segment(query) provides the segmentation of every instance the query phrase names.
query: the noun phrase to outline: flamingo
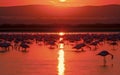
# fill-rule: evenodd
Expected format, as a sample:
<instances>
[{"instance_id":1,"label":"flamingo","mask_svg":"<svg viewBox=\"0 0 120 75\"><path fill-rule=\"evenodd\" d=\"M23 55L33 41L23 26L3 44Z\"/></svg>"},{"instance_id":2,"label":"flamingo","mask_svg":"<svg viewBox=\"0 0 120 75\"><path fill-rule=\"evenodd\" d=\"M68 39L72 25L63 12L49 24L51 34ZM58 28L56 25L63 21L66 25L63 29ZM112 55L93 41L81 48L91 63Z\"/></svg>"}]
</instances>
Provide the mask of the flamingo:
<instances>
[{"instance_id":1,"label":"flamingo","mask_svg":"<svg viewBox=\"0 0 120 75\"><path fill-rule=\"evenodd\" d=\"M50 40L52 41L48 41L47 44L51 46L48 48L53 49L55 48L56 45L57 47L56 42L55 40Z\"/></svg>"},{"instance_id":2,"label":"flamingo","mask_svg":"<svg viewBox=\"0 0 120 75\"><path fill-rule=\"evenodd\" d=\"M95 46L95 49L93 50L96 50L99 43L99 41L95 41L90 44L91 45Z\"/></svg>"},{"instance_id":3,"label":"flamingo","mask_svg":"<svg viewBox=\"0 0 120 75\"><path fill-rule=\"evenodd\" d=\"M27 52L29 51L25 49L29 48L29 45L25 44L26 43L21 43L20 47L25 48L20 52Z\"/></svg>"},{"instance_id":4,"label":"flamingo","mask_svg":"<svg viewBox=\"0 0 120 75\"><path fill-rule=\"evenodd\" d=\"M117 45L118 47L118 43L115 41L114 41L109 44L113 46L113 50L115 50L115 46Z\"/></svg>"},{"instance_id":5,"label":"flamingo","mask_svg":"<svg viewBox=\"0 0 120 75\"><path fill-rule=\"evenodd\" d=\"M78 49L77 50L81 49L81 51L85 51L83 49L83 47L87 46L83 43L81 43L76 45L72 48Z\"/></svg>"},{"instance_id":6,"label":"flamingo","mask_svg":"<svg viewBox=\"0 0 120 75\"><path fill-rule=\"evenodd\" d=\"M13 47L10 43L6 42L2 42L1 44L0 42L0 47L4 48L7 52L8 51L10 46L13 48ZM7 49L8 49L8 50L7 51Z\"/></svg>"},{"instance_id":7,"label":"flamingo","mask_svg":"<svg viewBox=\"0 0 120 75\"><path fill-rule=\"evenodd\" d=\"M104 67L106 64L106 57L107 55L111 55L111 59L113 60L113 56L114 58L113 54L112 54L105 50L102 51L96 55L98 55L103 56L104 60L103 58L104 63Z\"/></svg>"}]
</instances>

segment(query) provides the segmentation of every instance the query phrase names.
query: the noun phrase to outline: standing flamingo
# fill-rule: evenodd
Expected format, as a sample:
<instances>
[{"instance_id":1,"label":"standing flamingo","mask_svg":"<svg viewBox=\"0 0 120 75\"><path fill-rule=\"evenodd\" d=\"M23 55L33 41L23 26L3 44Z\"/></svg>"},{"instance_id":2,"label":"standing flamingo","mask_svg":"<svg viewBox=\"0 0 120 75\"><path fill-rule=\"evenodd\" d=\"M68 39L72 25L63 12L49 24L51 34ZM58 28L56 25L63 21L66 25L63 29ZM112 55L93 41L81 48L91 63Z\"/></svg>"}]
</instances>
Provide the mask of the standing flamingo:
<instances>
[{"instance_id":1,"label":"standing flamingo","mask_svg":"<svg viewBox=\"0 0 120 75\"><path fill-rule=\"evenodd\" d=\"M22 52L28 52L27 48L29 48L29 45L25 44L26 43L21 43L20 47L22 47L21 53Z\"/></svg>"},{"instance_id":2,"label":"standing flamingo","mask_svg":"<svg viewBox=\"0 0 120 75\"><path fill-rule=\"evenodd\" d=\"M115 41L114 41L109 44L113 46L113 50L115 50L115 46L117 45L118 47L118 43Z\"/></svg>"},{"instance_id":3,"label":"standing flamingo","mask_svg":"<svg viewBox=\"0 0 120 75\"><path fill-rule=\"evenodd\" d=\"M10 45L13 49L13 47L10 43L5 41L5 42L0 43L0 47L4 48L5 51L9 51L9 49Z\"/></svg>"},{"instance_id":4,"label":"standing flamingo","mask_svg":"<svg viewBox=\"0 0 120 75\"><path fill-rule=\"evenodd\" d=\"M95 41L90 44L91 45L95 46L95 49L93 50L96 50L98 46L99 42L100 41Z\"/></svg>"},{"instance_id":5,"label":"standing flamingo","mask_svg":"<svg viewBox=\"0 0 120 75\"><path fill-rule=\"evenodd\" d=\"M105 50L102 51L96 55L98 55L103 56L104 60L103 58L104 63L104 67L106 64L106 57L107 55L111 55L111 59L113 59L114 56L112 54Z\"/></svg>"}]
</instances>

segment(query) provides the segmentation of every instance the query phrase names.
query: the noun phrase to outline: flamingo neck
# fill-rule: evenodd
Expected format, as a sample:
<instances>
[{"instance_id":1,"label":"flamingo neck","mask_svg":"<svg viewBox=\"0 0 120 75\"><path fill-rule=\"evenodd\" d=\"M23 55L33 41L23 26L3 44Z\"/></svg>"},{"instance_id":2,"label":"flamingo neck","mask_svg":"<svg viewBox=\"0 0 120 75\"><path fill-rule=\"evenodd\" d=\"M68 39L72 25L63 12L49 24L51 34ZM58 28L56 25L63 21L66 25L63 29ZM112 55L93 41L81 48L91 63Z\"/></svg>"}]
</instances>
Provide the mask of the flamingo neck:
<instances>
[{"instance_id":1,"label":"flamingo neck","mask_svg":"<svg viewBox=\"0 0 120 75\"><path fill-rule=\"evenodd\" d=\"M114 56L112 54L108 54L111 55L111 59L113 60Z\"/></svg>"}]
</instances>

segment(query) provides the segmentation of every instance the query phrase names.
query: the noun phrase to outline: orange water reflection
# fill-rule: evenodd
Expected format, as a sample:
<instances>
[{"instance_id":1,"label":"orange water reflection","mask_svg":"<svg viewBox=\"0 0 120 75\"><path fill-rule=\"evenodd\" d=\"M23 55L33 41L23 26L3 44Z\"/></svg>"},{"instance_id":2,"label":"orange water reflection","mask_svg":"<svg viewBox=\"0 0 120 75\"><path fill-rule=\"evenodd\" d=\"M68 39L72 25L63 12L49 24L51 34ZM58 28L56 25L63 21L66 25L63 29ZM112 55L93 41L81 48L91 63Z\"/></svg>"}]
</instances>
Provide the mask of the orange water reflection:
<instances>
[{"instance_id":1,"label":"orange water reflection","mask_svg":"<svg viewBox=\"0 0 120 75\"><path fill-rule=\"evenodd\" d=\"M59 37L59 41L63 41L63 40L62 36L60 39Z\"/></svg>"},{"instance_id":2,"label":"orange water reflection","mask_svg":"<svg viewBox=\"0 0 120 75\"><path fill-rule=\"evenodd\" d=\"M62 49L64 48L64 44L62 42L60 45L59 43L59 48Z\"/></svg>"},{"instance_id":3,"label":"orange water reflection","mask_svg":"<svg viewBox=\"0 0 120 75\"><path fill-rule=\"evenodd\" d=\"M64 57L64 49L63 51L64 47L64 45L65 44L61 43L59 45L60 50L58 52L58 67L57 65L58 69L58 75L64 75L65 69L65 65L64 60L65 62Z\"/></svg>"},{"instance_id":4,"label":"orange water reflection","mask_svg":"<svg viewBox=\"0 0 120 75\"><path fill-rule=\"evenodd\" d=\"M12 49L10 46L10 51L9 51L4 54L0 54L0 67L1 65L0 71L0 75L40 75L90 75L88 74L95 75L119 75L120 73L120 59L120 48L119 50L120 45L120 41L117 41L118 45L119 46L115 46L116 50L113 50L113 46L112 46L108 43L112 41L107 41L105 37L105 39L104 42L99 44L97 50L94 50L94 46L91 46L92 49L90 50L89 48L85 47L84 48L85 51L83 52L78 52L74 49L72 49L74 45L85 42L83 40L83 39L76 42L73 42L66 40L66 37L70 35L78 34L82 34L82 37L86 35L92 34L92 33L70 33L65 33L65 36L59 36L59 38L57 37L55 44L55 49L51 49L47 46L43 40L41 44L37 43L36 42L34 39L32 40L29 39L27 40L33 43L28 45L30 45L29 52L27 53L22 53L14 48ZM95 55L102 50L107 50L115 56L115 60L111 60L108 56L107 61L107 66L103 67L103 58ZM39 37L44 35L47 36L53 36L53 34L59 34L57 33L34 33L33 36L39 36ZM97 33L97 32L94 34L107 34L107 36L112 34L114 33ZM31 33L20 33L19 31L18 35L19 34L23 36L23 34L26 35L30 34L31 36ZM16 36L17 32L16 34L15 32L13 36L17 37ZM96 36L95 39L92 41L96 41L97 40ZM92 37L94 36L90 35L91 37L94 38ZM9 33L5 33L3 34L7 34ZM10 37L12 36L10 35L9 35ZM14 43L14 38L13 41ZM115 34L117 34L116 32ZM27 41L26 39L25 41ZM56 46L57 44L57 48ZM12 70L11 68L12 66ZM50 34L52 35L49 35Z\"/></svg>"},{"instance_id":5,"label":"orange water reflection","mask_svg":"<svg viewBox=\"0 0 120 75\"><path fill-rule=\"evenodd\" d=\"M58 55L59 53L58 60L58 75L64 75L65 68L64 59L64 51L63 50L59 50Z\"/></svg>"}]
</instances>

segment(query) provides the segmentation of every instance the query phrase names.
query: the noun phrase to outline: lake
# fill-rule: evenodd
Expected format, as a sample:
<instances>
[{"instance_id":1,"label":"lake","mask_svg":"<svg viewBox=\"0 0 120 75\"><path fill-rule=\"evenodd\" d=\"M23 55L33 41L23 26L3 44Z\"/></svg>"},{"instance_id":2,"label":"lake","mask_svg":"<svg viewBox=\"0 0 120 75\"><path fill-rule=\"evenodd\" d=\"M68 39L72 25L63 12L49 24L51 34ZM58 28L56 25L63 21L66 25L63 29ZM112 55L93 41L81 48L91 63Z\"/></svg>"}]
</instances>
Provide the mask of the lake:
<instances>
[{"instance_id":1,"label":"lake","mask_svg":"<svg viewBox=\"0 0 120 75\"><path fill-rule=\"evenodd\" d=\"M54 33L47 33L27 32L1 32L0 35L0 44L7 43L11 44L9 45L11 46L7 47L3 45L0 46L0 75L91 75L116 75L120 74L120 49L120 33L118 32L93 32L67 33L58 33L60 32ZM97 54L103 50L109 51L112 55L113 54L115 59L111 60L111 56L106 56L106 60L107 62L104 66L103 61L103 57L101 56L95 55ZM84 46L79 49L72 48L74 47L78 44L82 44L85 43L85 46ZM92 43L97 41L99 41L96 46L91 44ZM112 43L116 43L117 44L112 44Z\"/></svg>"}]
</instances>

